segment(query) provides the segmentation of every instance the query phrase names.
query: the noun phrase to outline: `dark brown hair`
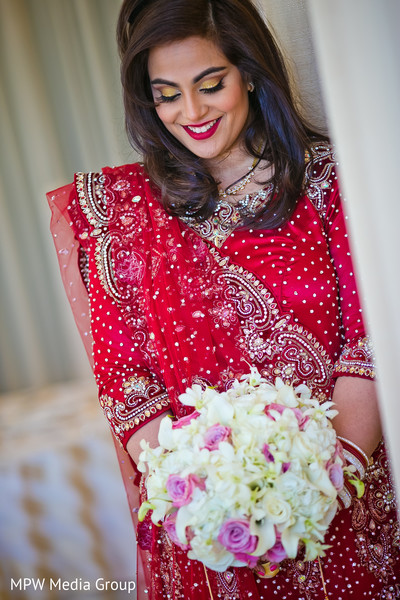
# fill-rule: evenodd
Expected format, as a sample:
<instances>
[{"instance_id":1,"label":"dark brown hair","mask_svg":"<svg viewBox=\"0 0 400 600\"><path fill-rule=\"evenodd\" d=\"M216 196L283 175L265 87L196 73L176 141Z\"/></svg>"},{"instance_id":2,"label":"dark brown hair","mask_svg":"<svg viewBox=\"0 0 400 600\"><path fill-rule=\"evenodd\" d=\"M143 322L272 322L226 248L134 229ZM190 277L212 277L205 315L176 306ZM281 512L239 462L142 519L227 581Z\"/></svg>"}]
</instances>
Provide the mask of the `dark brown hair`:
<instances>
[{"instance_id":1,"label":"dark brown hair","mask_svg":"<svg viewBox=\"0 0 400 600\"><path fill-rule=\"evenodd\" d=\"M149 49L196 35L214 42L246 80L254 82L256 90L249 94L250 116L245 133L246 148L252 156L264 159L274 165L274 200L261 209L255 217L245 223L256 228L274 228L286 221L294 210L297 199L302 190L305 166L305 151L309 150L310 138L313 134L297 111L290 88L288 76L280 50L262 18L250 0L125 0L121 8L117 30L127 130L131 143L143 156L145 167L152 181L161 191L161 199L170 214L181 216L190 215L200 221L211 216L218 201L218 185L202 160L187 149L166 129L157 114L151 90L147 67ZM266 144L260 152L260 139Z\"/></svg>"}]
</instances>

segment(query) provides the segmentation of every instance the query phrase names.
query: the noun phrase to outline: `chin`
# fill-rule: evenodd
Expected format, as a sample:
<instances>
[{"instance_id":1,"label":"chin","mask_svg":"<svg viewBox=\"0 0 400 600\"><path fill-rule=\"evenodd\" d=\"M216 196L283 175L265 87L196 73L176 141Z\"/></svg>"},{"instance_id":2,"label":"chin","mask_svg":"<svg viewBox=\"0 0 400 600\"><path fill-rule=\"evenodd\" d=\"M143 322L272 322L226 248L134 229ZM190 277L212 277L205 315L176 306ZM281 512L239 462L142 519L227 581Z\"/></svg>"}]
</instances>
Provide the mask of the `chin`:
<instances>
[{"instance_id":1,"label":"chin","mask_svg":"<svg viewBox=\"0 0 400 600\"><path fill-rule=\"evenodd\" d=\"M205 160L212 160L216 159L220 156L220 152L214 149L208 149L204 148L202 149L198 147L192 147L187 146L189 150L190 150L197 156Z\"/></svg>"}]
</instances>

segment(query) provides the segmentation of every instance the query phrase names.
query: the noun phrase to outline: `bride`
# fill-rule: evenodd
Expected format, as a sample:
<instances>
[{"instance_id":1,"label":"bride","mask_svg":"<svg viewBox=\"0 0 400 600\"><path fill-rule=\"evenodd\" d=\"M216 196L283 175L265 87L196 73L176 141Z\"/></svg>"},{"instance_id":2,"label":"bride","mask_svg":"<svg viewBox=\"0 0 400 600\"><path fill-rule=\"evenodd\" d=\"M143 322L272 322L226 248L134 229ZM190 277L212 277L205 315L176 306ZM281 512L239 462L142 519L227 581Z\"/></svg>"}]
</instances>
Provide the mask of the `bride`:
<instances>
[{"instance_id":1,"label":"bride","mask_svg":"<svg viewBox=\"0 0 400 600\"><path fill-rule=\"evenodd\" d=\"M127 491L134 514L138 543L138 597L153 599L278 599L337 600L399 598L398 521L378 415L372 348L363 320L342 208L334 151L326 138L311 130L298 113L280 52L268 28L250 0L125 0L120 11L118 34L127 131L133 146L142 153L143 162L75 176L75 183L49 194L56 242L70 245L70 254L59 253L63 277L93 365L101 404L115 437ZM340 505L325 542L331 545L322 561L284 560L272 570L265 566L252 570L241 566L219 574L186 557L186 552L171 542L162 527L154 527L148 519L138 526L135 513L146 488L136 469L142 437L156 446L160 419L169 412L177 418L187 414L176 398L193 382L225 389L252 364L271 382L278 376L290 384L305 383L320 400L333 399L340 414L333 420L349 461L366 484L363 498L355 498L349 488L342 491Z\"/></svg>"}]
</instances>

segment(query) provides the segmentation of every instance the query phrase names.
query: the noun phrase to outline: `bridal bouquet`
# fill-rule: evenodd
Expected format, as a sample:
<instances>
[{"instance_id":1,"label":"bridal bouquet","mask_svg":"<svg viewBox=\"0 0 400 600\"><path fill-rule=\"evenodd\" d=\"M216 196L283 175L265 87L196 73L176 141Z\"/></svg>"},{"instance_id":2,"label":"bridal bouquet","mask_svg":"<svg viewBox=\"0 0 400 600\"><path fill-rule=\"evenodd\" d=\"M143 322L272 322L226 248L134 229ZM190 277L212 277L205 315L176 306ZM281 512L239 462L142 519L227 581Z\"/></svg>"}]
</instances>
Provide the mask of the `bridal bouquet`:
<instances>
[{"instance_id":1,"label":"bridal bouquet","mask_svg":"<svg viewBox=\"0 0 400 600\"><path fill-rule=\"evenodd\" d=\"M174 422L169 416L162 419L159 434L159 446L153 449L142 439L139 471L149 470L146 484L148 500L140 506L139 519L143 519L150 509L153 523L162 525L172 541L188 552L188 558L200 561L211 570L224 571L231 566L256 567L258 562L269 561L277 563L286 558L295 558L300 548L304 548L304 560L311 560L324 555L324 535L337 510L337 495L343 486L346 468L339 441L329 419L337 414L331 402L319 403L304 384L294 389L278 379L272 386L254 367L249 375L244 376L225 392L194 385L178 398L184 405L194 407L194 412Z\"/></svg>"}]
</instances>

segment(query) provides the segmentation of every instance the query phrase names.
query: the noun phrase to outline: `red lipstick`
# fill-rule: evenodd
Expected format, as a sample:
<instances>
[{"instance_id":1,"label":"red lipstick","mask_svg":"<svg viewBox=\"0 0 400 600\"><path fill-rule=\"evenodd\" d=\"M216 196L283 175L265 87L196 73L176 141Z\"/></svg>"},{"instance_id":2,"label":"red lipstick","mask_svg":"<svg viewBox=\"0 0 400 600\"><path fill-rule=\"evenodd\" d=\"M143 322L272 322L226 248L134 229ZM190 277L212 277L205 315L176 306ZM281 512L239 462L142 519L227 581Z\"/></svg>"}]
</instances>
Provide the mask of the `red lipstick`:
<instances>
[{"instance_id":1,"label":"red lipstick","mask_svg":"<svg viewBox=\"0 0 400 600\"><path fill-rule=\"evenodd\" d=\"M182 126L185 130L193 139L198 140L202 140L210 138L216 131L218 127L221 120L221 117L201 124L192 125L188 126ZM207 129L204 131L198 131L203 128Z\"/></svg>"}]
</instances>

